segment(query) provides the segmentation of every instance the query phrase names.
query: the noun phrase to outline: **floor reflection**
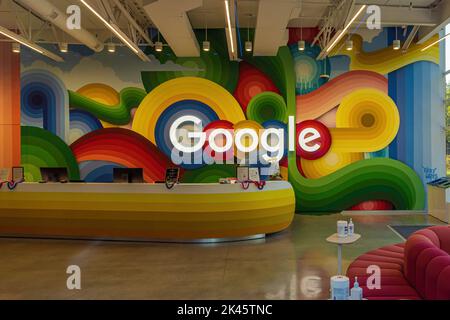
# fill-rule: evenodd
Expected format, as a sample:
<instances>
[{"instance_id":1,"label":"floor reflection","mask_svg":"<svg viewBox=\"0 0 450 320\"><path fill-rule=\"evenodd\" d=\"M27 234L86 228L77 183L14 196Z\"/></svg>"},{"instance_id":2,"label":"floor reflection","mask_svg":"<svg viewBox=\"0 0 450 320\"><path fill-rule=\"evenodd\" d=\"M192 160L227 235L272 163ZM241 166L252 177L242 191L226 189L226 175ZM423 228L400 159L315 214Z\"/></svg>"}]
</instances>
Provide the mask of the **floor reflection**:
<instances>
[{"instance_id":1,"label":"floor reflection","mask_svg":"<svg viewBox=\"0 0 450 320\"><path fill-rule=\"evenodd\" d=\"M144 243L22 239L0 239L0 299L220 299L329 299L329 278L337 273L337 247L324 241L328 236L335 232L337 220L349 218L338 214L320 216L297 215L290 230L270 236L263 240L215 244L190 244ZM362 234L362 240L343 249L343 266L345 271L351 261L364 252L385 245L403 241L386 226L392 224L439 224L438 220L422 215L398 215L394 216L352 216L356 232ZM82 271L82 290L72 291L66 288L66 268L72 264L79 265Z\"/></svg>"}]
</instances>

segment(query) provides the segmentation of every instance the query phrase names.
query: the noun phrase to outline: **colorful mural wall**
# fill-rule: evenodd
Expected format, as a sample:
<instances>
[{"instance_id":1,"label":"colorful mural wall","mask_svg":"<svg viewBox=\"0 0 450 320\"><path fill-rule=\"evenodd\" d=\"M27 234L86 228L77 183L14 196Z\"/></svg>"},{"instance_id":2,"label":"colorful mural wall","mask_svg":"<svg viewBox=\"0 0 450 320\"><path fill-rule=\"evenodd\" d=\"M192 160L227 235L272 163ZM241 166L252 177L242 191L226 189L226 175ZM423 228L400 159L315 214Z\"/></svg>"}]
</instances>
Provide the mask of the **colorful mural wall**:
<instances>
[{"instance_id":1,"label":"colorful mural wall","mask_svg":"<svg viewBox=\"0 0 450 320\"><path fill-rule=\"evenodd\" d=\"M95 182L112 182L112 167L143 167L146 182L163 181L166 167L170 166L172 145L169 136L169 127L182 115L195 115L209 128L286 128L288 116L295 116L298 128L304 120L320 121L330 131L331 149L319 159L305 159L297 152L286 152L281 164L283 177L295 187L297 212L316 213L350 209L367 210L393 209L406 210L424 210L425 194L422 167L426 162L425 137L420 141L417 132L427 132L430 123L424 120L427 105L432 103L433 84L424 83L424 77L437 78L439 47L423 52L414 43L406 55L389 47L389 34L387 30L366 42L359 34L353 37L356 51L347 52L339 44L329 57L321 61L315 60L321 48L308 45L304 52L298 50L299 33L292 28L288 45L279 49L277 57L255 57L245 53L241 62L229 62L224 30L211 30L209 34L213 49L197 58L178 58L168 48L162 53L150 52L158 61L144 65L131 54L124 53L113 56L103 53L95 55L79 48L71 48L63 65L54 64L29 53L22 55L22 160L28 182L41 180L38 168L45 166L68 166L71 178ZM235 176L233 165L182 165L183 182L217 182L219 178ZM406 101L409 94L414 94L413 102ZM304 31L313 37L316 29ZM202 31L197 31L198 39L203 39ZM86 68L96 65L96 70ZM385 45L376 47L375 42Z\"/></svg>"}]
</instances>

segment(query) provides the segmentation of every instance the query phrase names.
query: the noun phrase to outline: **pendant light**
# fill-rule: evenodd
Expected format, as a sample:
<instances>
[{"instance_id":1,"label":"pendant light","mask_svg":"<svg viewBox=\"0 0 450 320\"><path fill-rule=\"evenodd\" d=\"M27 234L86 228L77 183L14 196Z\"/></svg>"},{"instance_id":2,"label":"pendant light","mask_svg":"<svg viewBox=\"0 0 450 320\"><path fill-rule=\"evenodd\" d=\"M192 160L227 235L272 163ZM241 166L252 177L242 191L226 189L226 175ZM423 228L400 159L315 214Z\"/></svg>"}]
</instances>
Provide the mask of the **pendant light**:
<instances>
[{"instance_id":1,"label":"pendant light","mask_svg":"<svg viewBox=\"0 0 450 320\"><path fill-rule=\"evenodd\" d=\"M68 43L64 42L58 44L60 52L63 53L67 53L68 51Z\"/></svg>"},{"instance_id":2,"label":"pendant light","mask_svg":"<svg viewBox=\"0 0 450 320\"><path fill-rule=\"evenodd\" d=\"M330 76L327 72L326 58L324 58L322 59L324 64L323 67L324 65L324 70L323 74L320 75L320 78L325 79L329 79L330 77Z\"/></svg>"},{"instance_id":3,"label":"pendant light","mask_svg":"<svg viewBox=\"0 0 450 320\"><path fill-rule=\"evenodd\" d=\"M113 42L113 37L111 33L110 41L107 45L107 51L110 53L115 53L116 51L116 47L114 43Z\"/></svg>"},{"instance_id":4,"label":"pendant light","mask_svg":"<svg viewBox=\"0 0 450 320\"><path fill-rule=\"evenodd\" d=\"M116 47L114 43L111 42L107 44L107 51L110 53L115 53L116 49Z\"/></svg>"},{"instance_id":5,"label":"pendant light","mask_svg":"<svg viewBox=\"0 0 450 320\"><path fill-rule=\"evenodd\" d=\"M20 53L21 51L21 46L19 42L13 42L12 45L12 52L15 53ZM16 29L16 33L18 33L17 31Z\"/></svg>"},{"instance_id":6,"label":"pendant light","mask_svg":"<svg viewBox=\"0 0 450 320\"><path fill-rule=\"evenodd\" d=\"M301 32L300 40L298 42L298 50L301 51L305 51L306 45L304 40L303 39L303 32L302 21L299 23L301 23L300 28L300 34ZM300 18L301 20L301 17Z\"/></svg>"},{"instance_id":7,"label":"pendant light","mask_svg":"<svg viewBox=\"0 0 450 320\"><path fill-rule=\"evenodd\" d=\"M15 53L20 53L21 51L20 43L14 42L12 44L12 52Z\"/></svg>"},{"instance_id":8,"label":"pendant light","mask_svg":"<svg viewBox=\"0 0 450 320\"><path fill-rule=\"evenodd\" d=\"M395 40L393 42L393 50L400 50L401 46L401 42L398 38L398 28L399 27L395 26ZM399 4L400 6L400 3Z\"/></svg>"},{"instance_id":9,"label":"pendant light","mask_svg":"<svg viewBox=\"0 0 450 320\"><path fill-rule=\"evenodd\" d=\"M395 28L396 37L394 41L393 42L393 50L399 50L401 47L401 42L398 38L398 34L397 25Z\"/></svg>"},{"instance_id":10,"label":"pendant light","mask_svg":"<svg viewBox=\"0 0 450 320\"><path fill-rule=\"evenodd\" d=\"M158 40L155 44L155 50L158 52L162 52L163 50L163 44L160 40L160 33L158 28Z\"/></svg>"},{"instance_id":11,"label":"pendant light","mask_svg":"<svg viewBox=\"0 0 450 320\"><path fill-rule=\"evenodd\" d=\"M350 39L346 41L346 50L348 51L352 51L353 49L353 41Z\"/></svg>"},{"instance_id":12,"label":"pendant light","mask_svg":"<svg viewBox=\"0 0 450 320\"><path fill-rule=\"evenodd\" d=\"M253 48L253 44L251 40L250 42L250 24L252 15L250 13L248 16L248 20L247 37L247 41L245 43L245 51L248 52L252 52Z\"/></svg>"},{"instance_id":13,"label":"pendant light","mask_svg":"<svg viewBox=\"0 0 450 320\"><path fill-rule=\"evenodd\" d=\"M58 43L58 47L60 52L63 53L68 53L69 49L68 48L68 42L67 44L65 34L63 31L62 36L62 42Z\"/></svg>"},{"instance_id":14,"label":"pendant light","mask_svg":"<svg viewBox=\"0 0 450 320\"><path fill-rule=\"evenodd\" d=\"M208 23L206 13L205 16L205 41L203 41L203 51L208 52L209 52L211 48L210 41L208 41Z\"/></svg>"}]
</instances>

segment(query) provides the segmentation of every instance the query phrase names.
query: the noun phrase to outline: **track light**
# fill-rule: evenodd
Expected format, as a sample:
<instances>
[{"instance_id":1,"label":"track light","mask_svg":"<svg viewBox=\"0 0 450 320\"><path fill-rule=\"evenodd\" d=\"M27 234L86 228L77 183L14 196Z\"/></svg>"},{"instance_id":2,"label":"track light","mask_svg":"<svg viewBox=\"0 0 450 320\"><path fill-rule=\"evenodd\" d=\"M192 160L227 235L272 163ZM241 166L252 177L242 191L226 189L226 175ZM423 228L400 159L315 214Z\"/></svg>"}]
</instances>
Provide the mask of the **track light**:
<instances>
[{"instance_id":1,"label":"track light","mask_svg":"<svg viewBox=\"0 0 450 320\"><path fill-rule=\"evenodd\" d=\"M116 49L116 48L115 44L111 42L112 43L108 43L107 46L107 51L110 53L115 53Z\"/></svg>"},{"instance_id":2,"label":"track light","mask_svg":"<svg viewBox=\"0 0 450 320\"><path fill-rule=\"evenodd\" d=\"M208 41L203 41L203 51L208 52L210 51L210 42Z\"/></svg>"},{"instance_id":3,"label":"track light","mask_svg":"<svg viewBox=\"0 0 450 320\"><path fill-rule=\"evenodd\" d=\"M305 49L306 45L304 40L300 40L299 42L298 40L298 50L301 51L305 51Z\"/></svg>"},{"instance_id":4,"label":"track light","mask_svg":"<svg viewBox=\"0 0 450 320\"><path fill-rule=\"evenodd\" d=\"M346 50L348 51L352 51L353 49L353 41L351 40L347 40L346 43Z\"/></svg>"},{"instance_id":5,"label":"track light","mask_svg":"<svg viewBox=\"0 0 450 320\"><path fill-rule=\"evenodd\" d=\"M162 52L163 50L163 43L159 41L155 43L155 50L158 52Z\"/></svg>"},{"instance_id":6,"label":"track light","mask_svg":"<svg viewBox=\"0 0 450 320\"><path fill-rule=\"evenodd\" d=\"M253 48L253 44L252 41L246 41L245 44L245 51L248 52L252 52Z\"/></svg>"},{"instance_id":7,"label":"track light","mask_svg":"<svg viewBox=\"0 0 450 320\"><path fill-rule=\"evenodd\" d=\"M15 42L13 43L12 44L12 52L15 53L19 53L21 52L21 48L19 43Z\"/></svg>"},{"instance_id":8,"label":"track light","mask_svg":"<svg viewBox=\"0 0 450 320\"><path fill-rule=\"evenodd\" d=\"M68 44L64 42L63 43L59 43L59 49L61 53L67 53L68 51Z\"/></svg>"},{"instance_id":9,"label":"track light","mask_svg":"<svg viewBox=\"0 0 450 320\"><path fill-rule=\"evenodd\" d=\"M397 39L398 40L394 40L393 43L393 50L399 50L401 47L401 41Z\"/></svg>"}]
</instances>

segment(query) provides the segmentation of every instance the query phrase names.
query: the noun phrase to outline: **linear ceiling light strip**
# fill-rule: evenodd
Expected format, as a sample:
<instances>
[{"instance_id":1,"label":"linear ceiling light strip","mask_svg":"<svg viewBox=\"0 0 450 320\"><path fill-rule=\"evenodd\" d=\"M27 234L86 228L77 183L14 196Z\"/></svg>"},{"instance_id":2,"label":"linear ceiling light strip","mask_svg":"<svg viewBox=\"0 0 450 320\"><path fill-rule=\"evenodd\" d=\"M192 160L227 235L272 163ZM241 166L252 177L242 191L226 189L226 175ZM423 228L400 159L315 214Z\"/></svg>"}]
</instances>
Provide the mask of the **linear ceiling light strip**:
<instances>
[{"instance_id":1,"label":"linear ceiling light strip","mask_svg":"<svg viewBox=\"0 0 450 320\"><path fill-rule=\"evenodd\" d=\"M447 34L438 40L425 47L422 49L421 50L422 52L427 50L435 45L440 42L444 40L450 36L450 33Z\"/></svg>"},{"instance_id":2,"label":"linear ceiling light strip","mask_svg":"<svg viewBox=\"0 0 450 320\"><path fill-rule=\"evenodd\" d=\"M28 40L22 36L15 33L1 26L0 27L0 34L1 34L12 40L17 42L31 49L36 52L49 58L57 62L62 62L65 60L59 56L55 54L54 54L33 42Z\"/></svg>"},{"instance_id":3,"label":"linear ceiling light strip","mask_svg":"<svg viewBox=\"0 0 450 320\"><path fill-rule=\"evenodd\" d=\"M232 29L231 22L230 10L229 1L227 0L225 0L225 6L227 19L228 29L231 46L231 50L233 54L235 53L234 42Z\"/></svg>"},{"instance_id":4,"label":"linear ceiling light strip","mask_svg":"<svg viewBox=\"0 0 450 320\"><path fill-rule=\"evenodd\" d=\"M330 44L332 45L327 46L326 52L329 53L338 42L345 34L350 27L354 22L360 15L364 10L366 7L366 5L363 5L349 22L339 34L337 38Z\"/></svg>"},{"instance_id":5,"label":"linear ceiling light strip","mask_svg":"<svg viewBox=\"0 0 450 320\"><path fill-rule=\"evenodd\" d=\"M85 0L80 0L85 6L87 8L99 19L103 22L103 24L119 38L124 44L144 61L150 61L150 59L141 51L137 45L133 42L122 32L118 26L109 22L104 18Z\"/></svg>"}]
</instances>

